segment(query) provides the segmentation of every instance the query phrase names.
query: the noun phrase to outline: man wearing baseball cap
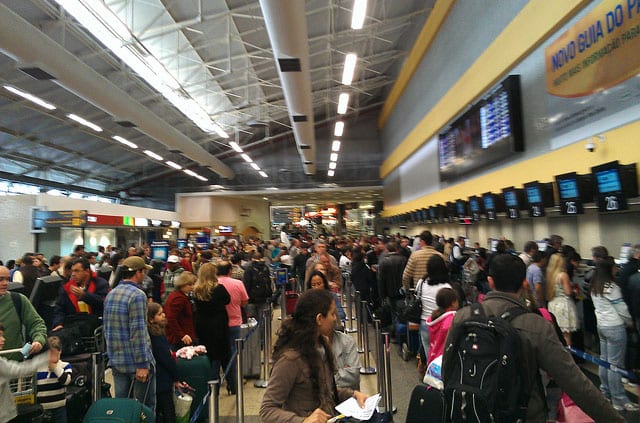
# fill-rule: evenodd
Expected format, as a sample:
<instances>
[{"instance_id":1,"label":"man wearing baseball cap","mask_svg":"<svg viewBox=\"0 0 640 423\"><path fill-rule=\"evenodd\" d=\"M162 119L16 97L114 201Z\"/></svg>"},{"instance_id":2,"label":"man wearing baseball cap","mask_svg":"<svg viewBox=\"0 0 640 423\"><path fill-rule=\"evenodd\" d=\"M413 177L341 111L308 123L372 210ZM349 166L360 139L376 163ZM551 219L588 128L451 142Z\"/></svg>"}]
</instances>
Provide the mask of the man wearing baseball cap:
<instances>
[{"instance_id":1,"label":"man wearing baseball cap","mask_svg":"<svg viewBox=\"0 0 640 423\"><path fill-rule=\"evenodd\" d=\"M121 268L123 279L105 298L103 321L107 353L112 369L115 388L115 396L120 399L129 397L130 385L134 383L133 393L136 399L150 407L155 412L156 387L155 374L155 363L146 321L147 307L147 298L141 287L147 271L152 268L140 256L130 256L122 262Z\"/></svg>"},{"instance_id":2,"label":"man wearing baseball cap","mask_svg":"<svg viewBox=\"0 0 640 423\"><path fill-rule=\"evenodd\" d=\"M178 278L183 271L184 273L184 268L180 264L180 257L177 255L169 255L167 259L167 267L164 274L163 278L165 290L164 295L163 302L170 293L174 291L175 288L174 283Z\"/></svg>"}]
</instances>

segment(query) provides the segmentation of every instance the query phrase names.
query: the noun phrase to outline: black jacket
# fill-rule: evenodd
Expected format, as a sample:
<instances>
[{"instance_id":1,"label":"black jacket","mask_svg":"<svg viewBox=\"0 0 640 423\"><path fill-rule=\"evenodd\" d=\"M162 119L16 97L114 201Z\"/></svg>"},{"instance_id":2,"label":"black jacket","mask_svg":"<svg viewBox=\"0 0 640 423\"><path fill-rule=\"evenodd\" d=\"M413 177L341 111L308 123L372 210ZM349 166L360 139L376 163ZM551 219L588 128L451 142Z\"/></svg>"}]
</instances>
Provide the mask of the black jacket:
<instances>
[{"instance_id":1,"label":"black jacket","mask_svg":"<svg viewBox=\"0 0 640 423\"><path fill-rule=\"evenodd\" d=\"M407 259L399 253L395 252L386 255L378 264L378 293L381 300L387 298L393 299L402 297L400 290L402 287L402 278Z\"/></svg>"}]
</instances>

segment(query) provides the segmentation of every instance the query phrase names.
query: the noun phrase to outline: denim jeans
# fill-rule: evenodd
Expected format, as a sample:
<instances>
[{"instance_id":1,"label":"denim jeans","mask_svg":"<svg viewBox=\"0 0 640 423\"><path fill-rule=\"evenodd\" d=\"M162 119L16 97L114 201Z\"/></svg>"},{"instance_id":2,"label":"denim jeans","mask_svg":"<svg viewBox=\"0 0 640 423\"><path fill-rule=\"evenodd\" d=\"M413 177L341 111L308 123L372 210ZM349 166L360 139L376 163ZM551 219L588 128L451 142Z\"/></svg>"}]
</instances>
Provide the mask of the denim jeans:
<instances>
[{"instance_id":1,"label":"denim jeans","mask_svg":"<svg viewBox=\"0 0 640 423\"><path fill-rule=\"evenodd\" d=\"M426 320L422 319L421 318L420 325L420 330L419 328L421 341L425 352L425 357L428 357L430 344L430 338L427 323L426 325Z\"/></svg>"},{"instance_id":2,"label":"denim jeans","mask_svg":"<svg viewBox=\"0 0 640 423\"><path fill-rule=\"evenodd\" d=\"M155 368L151 366L147 382L138 382L135 378L135 372L131 373L122 373L112 368L113 377L115 388L115 394L116 398L129 398L132 384L133 382L133 397L150 408L155 412L156 408L156 387Z\"/></svg>"},{"instance_id":3,"label":"denim jeans","mask_svg":"<svg viewBox=\"0 0 640 423\"><path fill-rule=\"evenodd\" d=\"M53 423L67 423L67 411L65 406L63 406L58 408L46 410L46 413L50 415L51 416L51 420L49 420Z\"/></svg>"},{"instance_id":4,"label":"denim jeans","mask_svg":"<svg viewBox=\"0 0 640 423\"><path fill-rule=\"evenodd\" d=\"M600 338L600 358L618 367L625 368L625 362L626 342L627 344L625 325L619 326L613 326L597 327L598 334ZM606 397L611 398L613 405L623 405L629 401L621 381L621 375L603 367L599 367L599 376L601 381L600 390Z\"/></svg>"}]
</instances>

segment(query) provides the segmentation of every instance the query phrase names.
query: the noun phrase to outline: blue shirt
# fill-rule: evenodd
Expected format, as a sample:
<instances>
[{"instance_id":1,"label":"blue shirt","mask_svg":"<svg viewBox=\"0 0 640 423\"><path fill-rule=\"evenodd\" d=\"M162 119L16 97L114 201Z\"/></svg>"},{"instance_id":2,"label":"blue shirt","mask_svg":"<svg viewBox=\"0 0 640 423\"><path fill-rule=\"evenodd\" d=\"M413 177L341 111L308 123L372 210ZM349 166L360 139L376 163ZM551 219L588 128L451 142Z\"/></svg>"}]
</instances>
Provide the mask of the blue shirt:
<instances>
[{"instance_id":1,"label":"blue shirt","mask_svg":"<svg viewBox=\"0 0 640 423\"><path fill-rule=\"evenodd\" d=\"M146 294L134 282L127 280L119 283L105 298L103 320L107 351L111 366L119 372L124 373L133 373L138 368L150 368L150 365L155 364L146 322L147 304Z\"/></svg>"},{"instance_id":2,"label":"blue shirt","mask_svg":"<svg viewBox=\"0 0 640 423\"><path fill-rule=\"evenodd\" d=\"M536 293L535 285L542 285L543 296L545 291L544 282L544 277L541 268L537 264L533 263L527 267L526 277L536 298L539 307L544 306L545 302L544 303L543 298L539 298Z\"/></svg>"}]
</instances>

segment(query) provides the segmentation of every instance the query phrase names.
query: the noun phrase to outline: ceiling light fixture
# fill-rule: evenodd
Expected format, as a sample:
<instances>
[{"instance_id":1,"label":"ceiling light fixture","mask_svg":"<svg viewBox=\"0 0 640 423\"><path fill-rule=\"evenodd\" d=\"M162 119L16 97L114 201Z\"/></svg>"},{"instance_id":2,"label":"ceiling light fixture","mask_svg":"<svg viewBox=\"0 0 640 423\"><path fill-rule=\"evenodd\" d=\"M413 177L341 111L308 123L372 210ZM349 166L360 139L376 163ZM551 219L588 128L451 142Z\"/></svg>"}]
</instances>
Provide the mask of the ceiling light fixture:
<instances>
[{"instance_id":1,"label":"ceiling light fixture","mask_svg":"<svg viewBox=\"0 0 640 423\"><path fill-rule=\"evenodd\" d=\"M340 137L343 135L344 127L344 122L342 121L337 121L335 124L334 132L334 136L339 137Z\"/></svg>"},{"instance_id":2,"label":"ceiling light fixture","mask_svg":"<svg viewBox=\"0 0 640 423\"><path fill-rule=\"evenodd\" d=\"M138 147L138 145L120 136L116 135L111 137L113 138L113 139L133 149L137 149Z\"/></svg>"},{"instance_id":3,"label":"ceiling light fixture","mask_svg":"<svg viewBox=\"0 0 640 423\"><path fill-rule=\"evenodd\" d=\"M328 170L327 174L329 177L333 177L335 175L335 171L333 170Z\"/></svg>"},{"instance_id":4,"label":"ceiling light fixture","mask_svg":"<svg viewBox=\"0 0 640 423\"><path fill-rule=\"evenodd\" d=\"M243 153L242 155L241 153L241 156L245 161L249 163L253 162L253 161L247 154Z\"/></svg>"},{"instance_id":5,"label":"ceiling light fixture","mask_svg":"<svg viewBox=\"0 0 640 423\"><path fill-rule=\"evenodd\" d=\"M194 176L201 181L205 182L209 180L207 178L197 174Z\"/></svg>"},{"instance_id":6,"label":"ceiling light fixture","mask_svg":"<svg viewBox=\"0 0 640 423\"><path fill-rule=\"evenodd\" d=\"M163 157L149 150L144 150L144 153L150 157L151 157L157 160L162 161L163 159Z\"/></svg>"},{"instance_id":7,"label":"ceiling light fixture","mask_svg":"<svg viewBox=\"0 0 640 423\"><path fill-rule=\"evenodd\" d=\"M182 171L188 175L194 177L198 176L197 175L195 172L189 169L185 169Z\"/></svg>"},{"instance_id":8,"label":"ceiling light fixture","mask_svg":"<svg viewBox=\"0 0 640 423\"><path fill-rule=\"evenodd\" d=\"M336 169L337 165L337 163L335 162L330 162L329 165L329 169L333 169L332 170Z\"/></svg>"},{"instance_id":9,"label":"ceiling light fixture","mask_svg":"<svg viewBox=\"0 0 640 423\"><path fill-rule=\"evenodd\" d=\"M354 76L355 68L357 60L357 55L354 53L348 53L345 58L342 80L342 84L347 85L351 85Z\"/></svg>"},{"instance_id":10,"label":"ceiling light fixture","mask_svg":"<svg viewBox=\"0 0 640 423\"><path fill-rule=\"evenodd\" d=\"M250 163L251 167L256 170L259 171L260 169L260 168L255 162L251 162L253 163Z\"/></svg>"},{"instance_id":11,"label":"ceiling light fixture","mask_svg":"<svg viewBox=\"0 0 640 423\"><path fill-rule=\"evenodd\" d=\"M269 176L263 171L259 171L259 173L262 177L266 178Z\"/></svg>"},{"instance_id":12,"label":"ceiling light fixture","mask_svg":"<svg viewBox=\"0 0 640 423\"><path fill-rule=\"evenodd\" d=\"M334 140L332 144L332 151L337 152L340 150L341 142L338 140Z\"/></svg>"},{"instance_id":13,"label":"ceiling light fixture","mask_svg":"<svg viewBox=\"0 0 640 423\"><path fill-rule=\"evenodd\" d=\"M362 29L365 20L367 4L367 0L354 0L354 4L353 8L351 26L352 29Z\"/></svg>"},{"instance_id":14,"label":"ceiling light fixture","mask_svg":"<svg viewBox=\"0 0 640 423\"><path fill-rule=\"evenodd\" d=\"M181 112L196 124L199 128L208 133L214 132L223 138L229 137L220 125L214 122L202 106L191 97L187 97L179 82L158 59L151 55L146 47L135 39L129 29L111 9L103 1L71 0L54 0L59 4L82 25L143 79L157 90Z\"/></svg>"},{"instance_id":15,"label":"ceiling light fixture","mask_svg":"<svg viewBox=\"0 0 640 423\"><path fill-rule=\"evenodd\" d=\"M83 118L74 114L68 114L67 117L83 125L88 127L93 130L97 132L102 132L102 128Z\"/></svg>"},{"instance_id":16,"label":"ceiling light fixture","mask_svg":"<svg viewBox=\"0 0 640 423\"><path fill-rule=\"evenodd\" d=\"M242 153L243 151L241 147L240 147L238 143L231 141L233 142L229 142L229 144L232 148L234 150L237 152Z\"/></svg>"},{"instance_id":17,"label":"ceiling light fixture","mask_svg":"<svg viewBox=\"0 0 640 423\"><path fill-rule=\"evenodd\" d=\"M8 91L34 103L49 110L55 110L56 106L43 100L38 97L9 85L5 85L4 88Z\"/></svg>"},{"instance_id":18,"label":"ceiling light fixture","mask_svg":"<svg viewBox=\"0 0 640 423\"><path fill-rule=\"evenodd\" d=\"M330 161L333 162L337 162L338 158L338 154L334 152L330 154Z\"/></svg>"},{"instance_id":19,"label":"ceiling light fixture","mask_svg":"<svg viewBox=\"0 0 640 423\"><path fill-rule=\"evenodd\" d=\"M345 114L347 110L349 99L349 94L347 93L341 93L339 96L337 111L338 114Z\"/></svg>"},{"instance_id":20,"label":"ceiling light fixture","mask_svg":"<svg viewBox=\"0 0 640 423\"><path fill-rule=\"evenodd\" d=\"M166 164L173 168L178 170L182 170L182 166L172 161L166 161Z\"/></svg>"}]
</instances>

